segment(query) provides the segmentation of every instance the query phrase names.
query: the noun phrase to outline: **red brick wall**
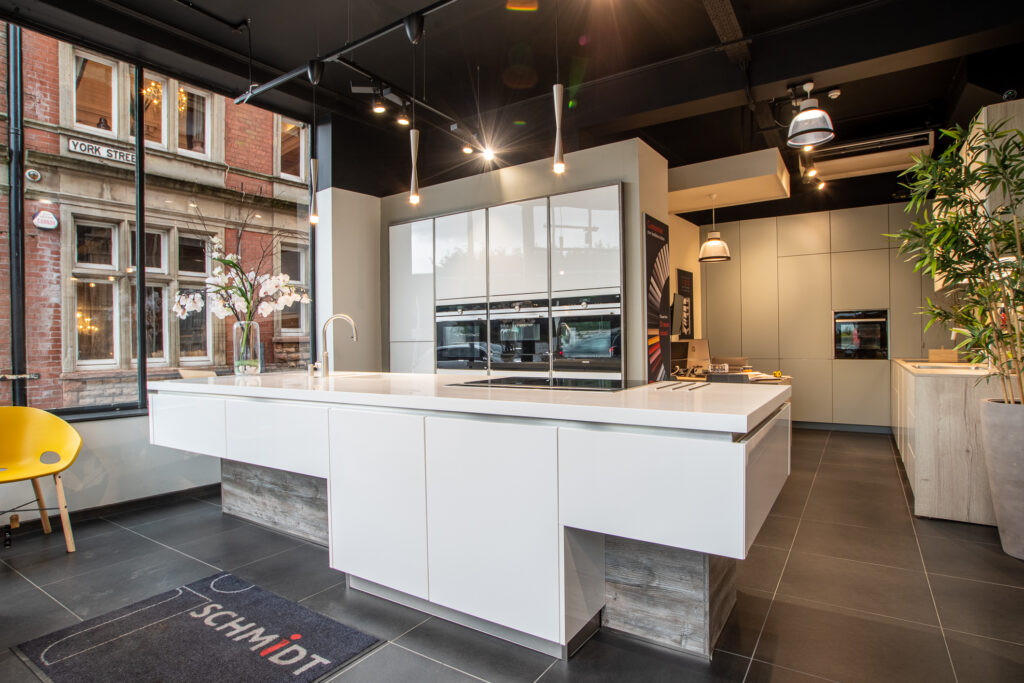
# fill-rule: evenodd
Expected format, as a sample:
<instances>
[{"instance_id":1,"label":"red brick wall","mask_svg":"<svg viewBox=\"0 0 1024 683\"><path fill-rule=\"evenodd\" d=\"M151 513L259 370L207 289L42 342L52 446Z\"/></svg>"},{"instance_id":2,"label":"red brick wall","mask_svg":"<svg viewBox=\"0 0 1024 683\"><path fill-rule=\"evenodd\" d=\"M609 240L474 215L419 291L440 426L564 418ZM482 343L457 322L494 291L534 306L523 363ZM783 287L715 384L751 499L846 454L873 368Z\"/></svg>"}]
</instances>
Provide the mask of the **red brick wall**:
<instances>
[{"instance_id":1,"label":"red brick wall","mask_svg":"<svg viewBox=\"0 0 1024 683\"><path fill-rule=\"evenodd\" d=\"M47 409L64 406L60 376L62 371L60 241L61 233L69 228L63 224L54 230L41 230L32 225L31 219L35 211L44 208L57 211L55 205L43 206L31 201L25 201L25 283L26 343L28 371L41 373L40 379L29 382L29 402L32 406Z\"/></svg>"},{"instance_id":2,"label":"red brick wall","mask_svg":"<svg viewBox=\"0 0 1024 683\"><path fill-rule=\"evenodd\" d=\"M57 125L60 121L58 42L54 39L27 30L22 32L22 51L24 94L24 113L26 120L35 120ZM55 154L59 153L59 136L55 133L26 126L25 137L26 148Z\"/></svg>"},{"instance_id":3,"label":"red brick wall","mask_svg":"<svg viewBox=\"0 0 1024 683\"><path fill-rule=\"evenodd\" d=\"M273 124L273 114L254 106L244 104L236 105L228 100L225 104L225 163L233 167L269 174L273 174L273 147L274 143ZM249 183L248 179L245 185L248 189ZM233 185L229 180L228 185Z\"/></svg>"}]
</instances>

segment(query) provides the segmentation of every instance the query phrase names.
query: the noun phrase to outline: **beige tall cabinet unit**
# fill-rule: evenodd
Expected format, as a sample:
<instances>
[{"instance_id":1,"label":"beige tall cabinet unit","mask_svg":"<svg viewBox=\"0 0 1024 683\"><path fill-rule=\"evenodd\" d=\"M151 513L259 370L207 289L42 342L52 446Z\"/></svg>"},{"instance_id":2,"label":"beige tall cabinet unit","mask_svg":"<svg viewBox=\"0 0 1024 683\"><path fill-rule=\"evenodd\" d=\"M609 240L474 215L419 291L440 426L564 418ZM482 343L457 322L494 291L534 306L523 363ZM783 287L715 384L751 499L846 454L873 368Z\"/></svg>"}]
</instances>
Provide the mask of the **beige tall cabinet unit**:
<instances>
[{"instance_id":1,"label":"beige tall cabinet unit","mask_svg":"<svg viewBox=\"0 0 1024 683\"><path fill-rule=\"evenodd\" d=\"M741 290L740 261L739 256L743 249L740 240L740 226L737 222L716 225L722 236L731 249L732 261L714 264L715 268L709 268L706 264L701 266L702 280L705 284L702 290L704 331L705 337L712 341L711 353L716 356L742 356L741 321ZM701 229L701 243L705 240L709 225Z\"/></svg>"}]
</instances>

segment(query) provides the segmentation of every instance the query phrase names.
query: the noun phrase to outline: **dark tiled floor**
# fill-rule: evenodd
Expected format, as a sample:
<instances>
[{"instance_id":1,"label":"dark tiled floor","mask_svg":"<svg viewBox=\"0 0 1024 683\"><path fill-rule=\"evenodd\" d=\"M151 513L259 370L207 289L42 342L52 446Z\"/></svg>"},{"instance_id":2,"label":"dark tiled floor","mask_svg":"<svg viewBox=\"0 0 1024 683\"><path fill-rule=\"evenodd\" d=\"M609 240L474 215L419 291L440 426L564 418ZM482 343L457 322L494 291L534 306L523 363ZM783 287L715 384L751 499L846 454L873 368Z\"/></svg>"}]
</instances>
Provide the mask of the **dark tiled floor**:
<instances>
[{"instance_id":1,"label":"dark tiled floor","mask_svg":"<svg viewBox=\"0 0 1024 683\"><path fill-rule=\"evenodd\" d=\"M22 533L10 550L0 550L0 681L36 681L7 647L224 569L389 642L335 676L342 682L542 681L675 682L947 681L992 683L1024 679L1024 563L1002 554L994 528L911 517L900 468L887 436L800 430L794 432L793 472L746 560L738 564L738 600L711 664L603 631L566 663L345 587L342 575L327 568L327 550L222 514L216 497L205 496L132 510L76 524L79 553L66 555L61 534Z\"/></svg>"}]
</instances>

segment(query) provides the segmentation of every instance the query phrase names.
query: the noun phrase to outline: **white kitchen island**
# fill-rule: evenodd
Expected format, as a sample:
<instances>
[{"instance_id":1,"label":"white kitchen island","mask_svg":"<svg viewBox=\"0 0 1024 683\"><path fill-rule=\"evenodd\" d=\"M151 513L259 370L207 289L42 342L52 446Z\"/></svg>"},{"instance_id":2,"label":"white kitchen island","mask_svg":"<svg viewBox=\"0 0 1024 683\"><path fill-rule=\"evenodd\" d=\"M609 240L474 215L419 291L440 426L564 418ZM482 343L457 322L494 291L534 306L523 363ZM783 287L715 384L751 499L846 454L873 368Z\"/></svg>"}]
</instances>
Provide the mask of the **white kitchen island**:
<instances>
[{"instance_id":1,"label":"white kitchen island","mask_svg":"<svg viewBox=\"0 0 1024 683\"><path fill-rule=\"evenodd\" d=\"M292 373L155 382L148 385L152 443L327 480L330 566L347 573L350 585L553 655L567 656L601 624L708 658L735 598L734 559L744 558L788 475L790 446L789 386L713 384L694 391L658 384L611 393L602 392L458 386L454 376L344 372L323 379Z\"/></svg>"}]
</instances>

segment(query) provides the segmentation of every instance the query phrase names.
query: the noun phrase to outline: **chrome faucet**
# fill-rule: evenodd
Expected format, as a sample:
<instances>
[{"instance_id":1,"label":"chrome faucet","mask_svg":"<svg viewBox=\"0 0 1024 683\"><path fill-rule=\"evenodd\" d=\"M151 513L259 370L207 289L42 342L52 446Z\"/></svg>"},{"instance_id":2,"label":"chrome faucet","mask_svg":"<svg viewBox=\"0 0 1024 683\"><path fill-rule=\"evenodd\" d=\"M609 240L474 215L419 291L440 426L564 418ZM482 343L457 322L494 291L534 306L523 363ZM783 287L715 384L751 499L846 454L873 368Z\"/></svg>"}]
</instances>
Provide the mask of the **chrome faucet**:
<instances>
[{"instance_id":1,"label":"chrome faucet","mask_svg":"<svg viewBox=\"0 0 1024 683\"><path fill-rule=\"evenodd\" d=\"M329 374L329 354L327 342L327 334L328 328L332 322L338 319L343 319L347 321L352 328L352 338L353 342L357 342L357 332L356 325L352 318L348 315L339 313L331 316L324 322L322 329L322 349L320 367L320 376L326 378Z\"/></svg>"}]
</instances>

